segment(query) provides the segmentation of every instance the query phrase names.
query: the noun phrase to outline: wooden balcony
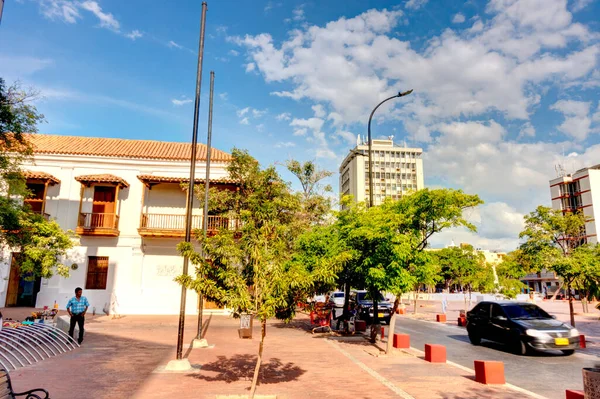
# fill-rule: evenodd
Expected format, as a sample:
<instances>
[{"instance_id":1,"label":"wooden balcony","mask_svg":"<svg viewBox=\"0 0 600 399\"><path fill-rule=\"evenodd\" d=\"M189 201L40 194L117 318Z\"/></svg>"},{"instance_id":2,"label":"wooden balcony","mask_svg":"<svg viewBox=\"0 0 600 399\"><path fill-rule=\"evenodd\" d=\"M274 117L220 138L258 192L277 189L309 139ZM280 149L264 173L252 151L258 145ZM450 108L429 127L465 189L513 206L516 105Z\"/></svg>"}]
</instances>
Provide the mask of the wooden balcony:
<instances>
[{"instance_id":1,"label":"wooden balcony","mask_svg":"<svg viewBox=\"0 0 600 399\"><path fill-rule=\"evenodd\" d=\"M185 215L165 214L159 214L147 213L142 215L140 226L138 230L139 234L143 237L185 237ZM215 235L220 229L239 230L239 220L220 216L212 216L208 215L208 235ZM192 231L203 228L203 215L192 215Z\"/></svg>"},{"instance_id":2,"label":"wooden balcony","mask_svg":"<svg viewBox=\"0 0 600 399\"><path fill-rule=\"evenodd\" d=\"M118 227L119 221L119 216L113 213L81 213L78 220L78 225L76 231L76 233L80 235L97 236L106 236L115 237L119 236L119 231Z\"/></svg>"}]
</instances>

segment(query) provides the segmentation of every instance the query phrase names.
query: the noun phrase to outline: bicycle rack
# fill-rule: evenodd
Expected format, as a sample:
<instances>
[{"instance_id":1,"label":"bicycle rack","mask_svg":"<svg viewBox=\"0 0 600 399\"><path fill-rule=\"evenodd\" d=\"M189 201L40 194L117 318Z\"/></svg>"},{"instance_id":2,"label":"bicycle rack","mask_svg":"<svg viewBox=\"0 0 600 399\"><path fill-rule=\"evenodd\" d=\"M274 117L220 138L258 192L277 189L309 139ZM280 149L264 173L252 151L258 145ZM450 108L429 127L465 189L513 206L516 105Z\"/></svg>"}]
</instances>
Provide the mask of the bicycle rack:
<instances>
[{"instance_id":1,"label":"bicycle rack","mask_svg":"<svg viewBox=\"0 0 600 399\"><path fill-rule=\"evenodd\" d=\"M12 327L5 327L0 330L0 365L8 370L27 366L59 354L68 352L80 346L63 331L51 325L39 323L29 325L25 325L14 328Z\"/></svg>"}]
</instances>

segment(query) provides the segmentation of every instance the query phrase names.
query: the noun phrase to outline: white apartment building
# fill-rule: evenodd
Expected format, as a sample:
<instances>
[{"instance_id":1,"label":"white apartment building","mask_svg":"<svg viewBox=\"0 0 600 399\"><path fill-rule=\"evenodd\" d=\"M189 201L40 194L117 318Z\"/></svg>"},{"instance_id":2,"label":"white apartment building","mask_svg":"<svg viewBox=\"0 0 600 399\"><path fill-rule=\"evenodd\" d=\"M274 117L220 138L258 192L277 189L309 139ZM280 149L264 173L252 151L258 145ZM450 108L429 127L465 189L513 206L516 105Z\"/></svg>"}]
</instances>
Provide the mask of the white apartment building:
<instances>
[{"instance_id":1,"label":"white apartment building","mask_svg":"<svg viewBox=\"0 0 600 399\"><path fill-rule=\"evenodd\" d=\"M558 177L550 181L550 188L552 203L552 208L565 212L581 210L588 220L585 226L584 238L586 243L595 244L598 242L594 210L600 210L600 165L596 165L591 167L578 170L574 173Z\"/></svg>"},{"instance_id":2,"label":"white apartment building","mask_svg":"<svg viewBox=\"0 0 600 399\"><path fill-rule=\"evenodd\" d=\"M385 140L372 140L373 183L374 189L374 205L380 205L385 198L399 199L404 195L424 188L423 163L422 156L423 150L419 148L410 148L395 145L392 138ZM352 195L357 202L368 201L369 195L368 143L360 140L360 134L357 139L357 146L351 150L339 167L340 181L340 195Z\"/></svg>"},{"instance_id":3,"label":"white apartment building","mask_svg":"<svg viewBox=\"0 0 600 399\"><path fill-rule=\"evenodd\" d=\"M176 246L184 238L186 191L181 184L189 181L191 145L184 143L47 135L38 134L29 136L34 147L34 163L23 166L28 186L34 195L26 200L33 209L58 222L63 229L77 232L76 245L69 253L65 263L71 267L68 279L57 276L32 282L25 281L19 274L18 266L13 260L11 249L0 249L0 306L52 306L55 300L63 310L77 286L84 288L84 294L99 314L106 305L123 314L178 314L181 287L172 280L183 271L183 258L176 253ZM212 148L210 184L225 189L235 189L235 184L227 178L226 164L232 158L226 153ZM199 144L195 183L204 183L207 149L205 145ZM209 215L209 233L223 226L236 229L236 220ZM188 294L186 313L197 313L197 295L191 290ZM193 229L202 228L202 210L196 202L193 211ZM195 270L190 264L190 274Z\"/></svg>"}]
</instances>

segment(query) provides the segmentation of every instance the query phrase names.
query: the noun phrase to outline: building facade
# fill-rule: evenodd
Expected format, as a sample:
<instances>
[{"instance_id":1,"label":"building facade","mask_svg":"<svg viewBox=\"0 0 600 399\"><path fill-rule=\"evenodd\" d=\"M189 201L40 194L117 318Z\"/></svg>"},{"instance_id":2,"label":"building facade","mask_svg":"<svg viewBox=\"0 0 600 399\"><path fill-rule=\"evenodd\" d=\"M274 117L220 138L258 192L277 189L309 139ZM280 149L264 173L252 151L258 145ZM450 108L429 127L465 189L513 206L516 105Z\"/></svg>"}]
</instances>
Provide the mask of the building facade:
<instances>
[{"instance_id":1,"label":"building facade","mask_svg":"<svg viewBox=\"0 0 600 399\"><path fill-rule=\"evenodd\" d=\"M26 200L33 210L55 220L66 230L71 230L77 234L76 244L63 262L71 267L68 279L57 276L28 283L20 277L10 249L3 249L0 265L0 305L24 305L27 298L36 307L51 306L56 301L62 310L77 286L82 287L91 305L100 314L104 308L123 314L179 314L180 286L172 280L182 273L183 261L176 251L176 246L184 237L186 199L191 149L190 144L150 141L59 136L37 134L30 137L34 148L34 162L23 167L32 196ZM210 185L235 191L235 184L228 179L226 167L231 158L229 154L213 149L211 153ZM205 183L207 149L205 145L199 144L195 184ZM224 227L236 229L237 219L208 215L209 233ZM193 207L193 229L202 229L203 213L196 200ZM197 312L197 294L189 291L186 312L193 314Z\"/></svg>"},{"instance_id":2,"label":"building facade","mask_svg":"<svg viewBox=\"0 0 600 399\"><path fill-rule=\"evenodd\" d=\"M588 168L581 169L572 174L566 174L550 181L550 189L553 209L561 210L564 212L571 212L582 211L588 220L585 225L585 231L583 235L583 242L594 244L598 243L597 231L595 221L595 210L600 210L600 165L596 165Z\"/></svg>"},{"instance_id":3,"label":"building facade","mask_svg":"<svg viewBox=\"0 0 600 399\"><path fill-rule=\"evenodd\" d=\"M372 140L372 150L374 198L374 205L380 205L385 198L400 199L402 196L424 188L422 149L396 146L391 138L387 140ZM341 195L352 195L356 201L360 202L369 200L369 184L368 143L360 140L360 135L357 140L357 146L351 150L341 164L339 170L340 178L339 186Z\"/></svg>"}]
</instances>

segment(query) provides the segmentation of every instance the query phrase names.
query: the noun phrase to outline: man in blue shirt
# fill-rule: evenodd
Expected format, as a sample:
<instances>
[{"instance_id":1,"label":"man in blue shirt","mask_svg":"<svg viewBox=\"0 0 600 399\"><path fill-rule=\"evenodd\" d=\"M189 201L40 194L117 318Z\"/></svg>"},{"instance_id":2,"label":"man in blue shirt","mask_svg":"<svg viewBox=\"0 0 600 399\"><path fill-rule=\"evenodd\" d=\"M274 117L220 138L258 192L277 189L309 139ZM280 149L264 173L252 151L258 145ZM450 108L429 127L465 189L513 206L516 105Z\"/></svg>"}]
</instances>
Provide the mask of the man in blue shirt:
<instances>
[{"instance_id":1,"label":"man in blue shirt","mask_svg":"<svg viewBox=\"0 0 600 399\"><path fill-rule=\"evenodd\" d=\"M82 288L78 287L75 290L75 297L71 298L66 307L67 310L71 318L70 323L69 334L72 339L73 337L75 326L77 323L79 330L79 334L78 343L81 344L83 340L84 332L84 328L85 314L89 306L87 298L82 296Z\"/></svg>"}]
</instances>

